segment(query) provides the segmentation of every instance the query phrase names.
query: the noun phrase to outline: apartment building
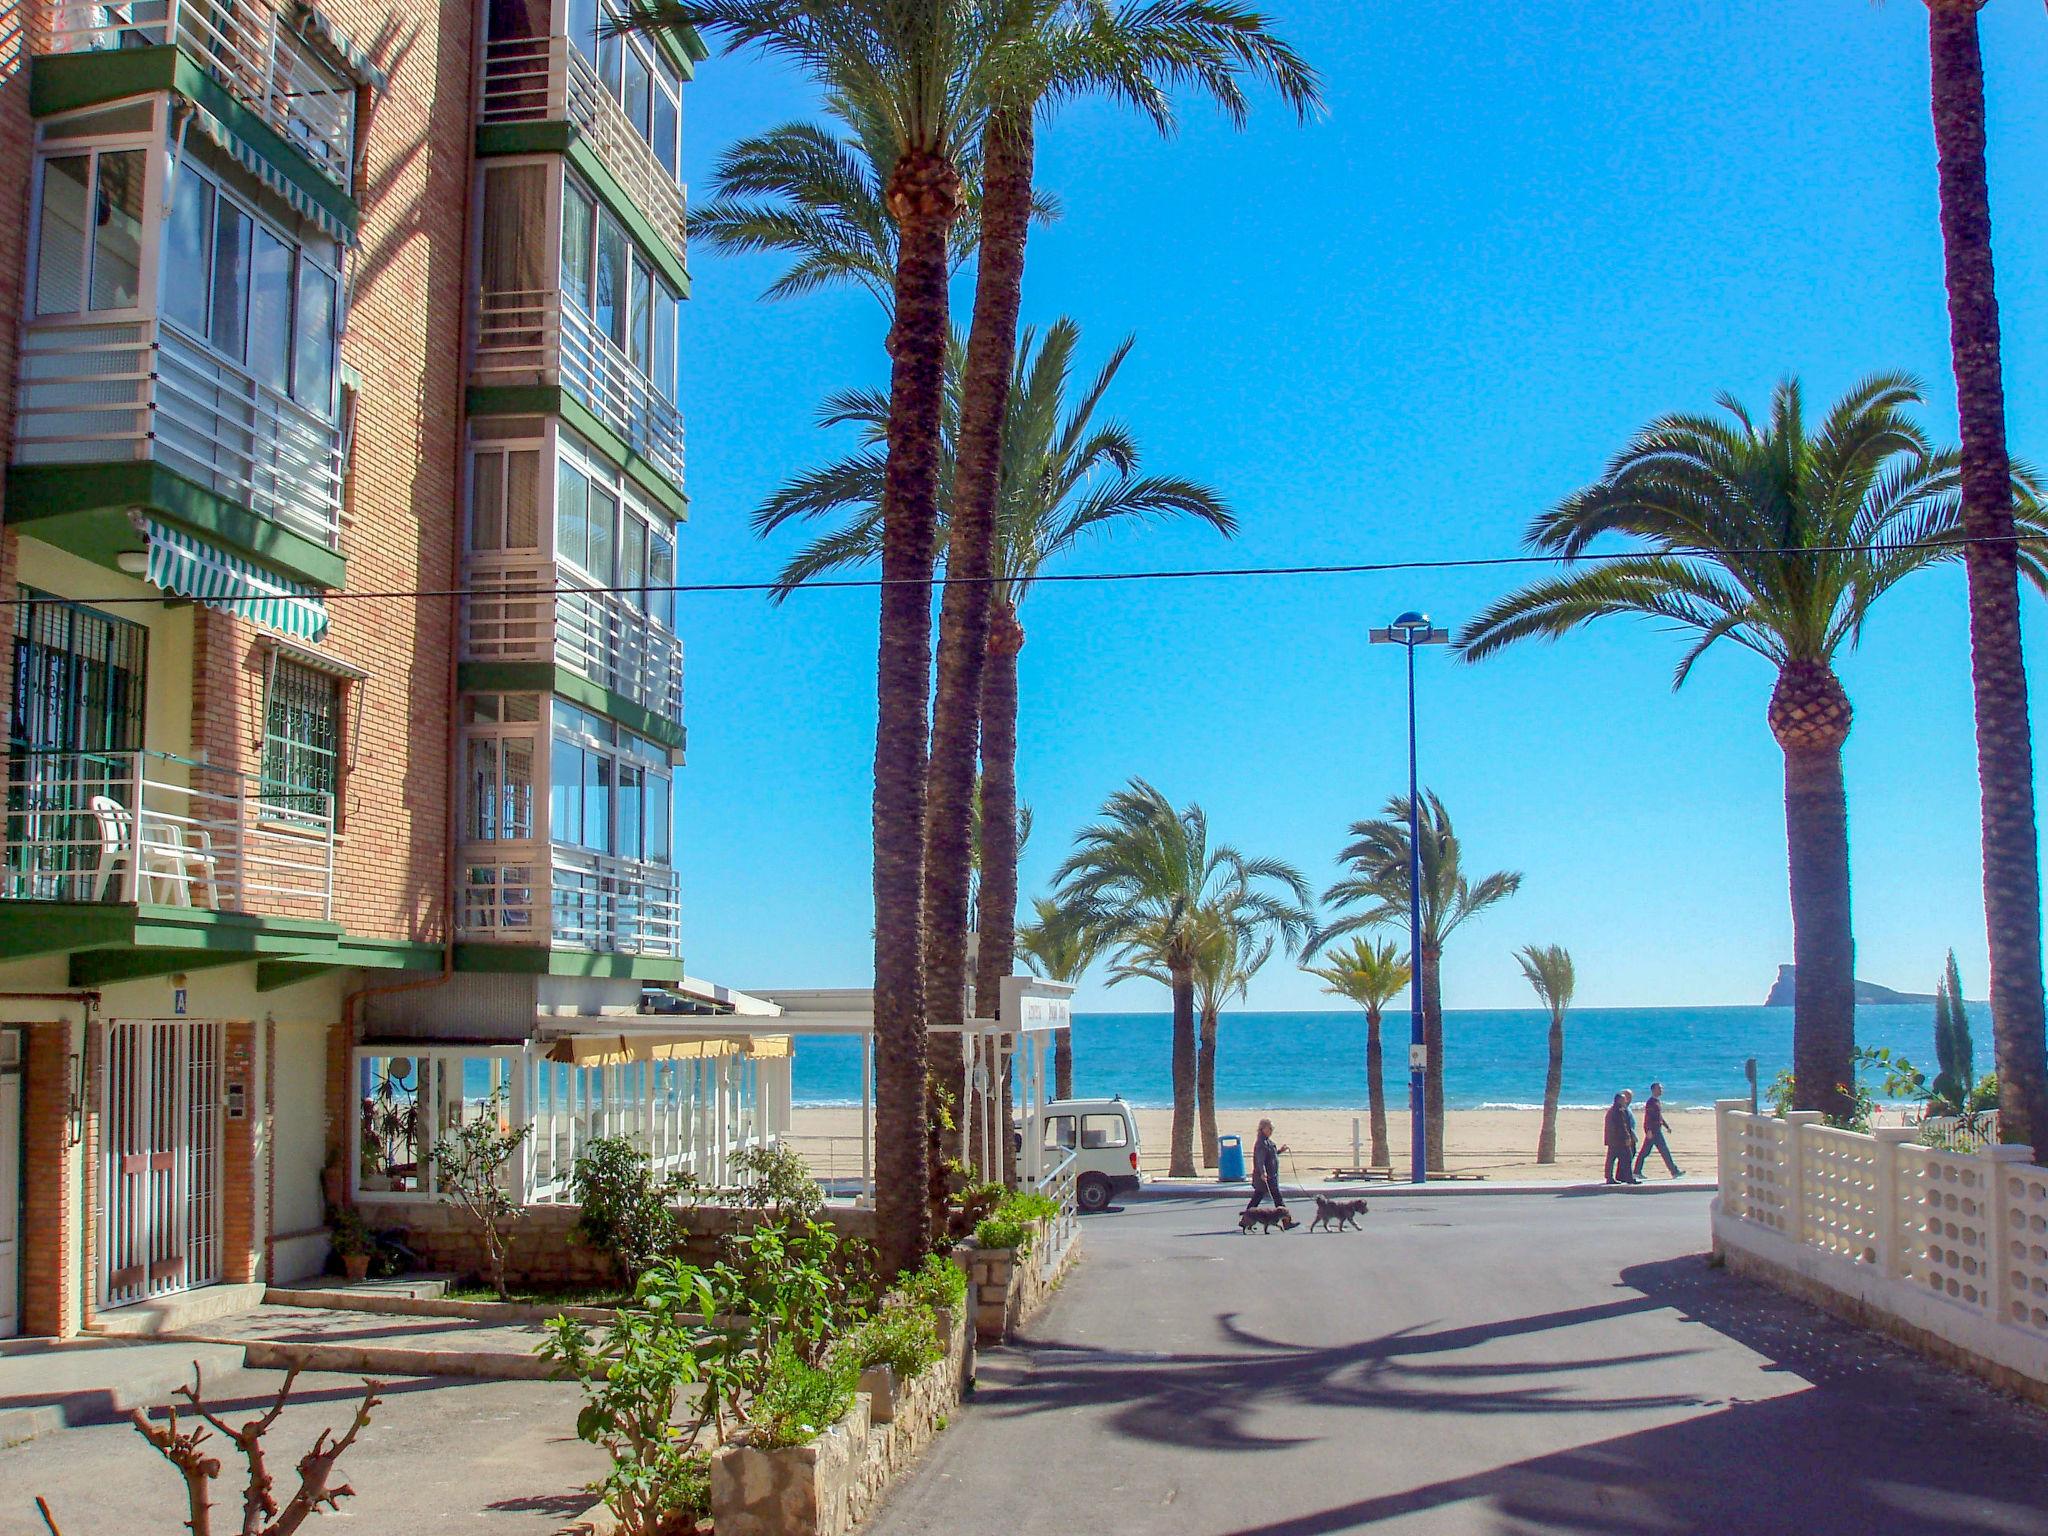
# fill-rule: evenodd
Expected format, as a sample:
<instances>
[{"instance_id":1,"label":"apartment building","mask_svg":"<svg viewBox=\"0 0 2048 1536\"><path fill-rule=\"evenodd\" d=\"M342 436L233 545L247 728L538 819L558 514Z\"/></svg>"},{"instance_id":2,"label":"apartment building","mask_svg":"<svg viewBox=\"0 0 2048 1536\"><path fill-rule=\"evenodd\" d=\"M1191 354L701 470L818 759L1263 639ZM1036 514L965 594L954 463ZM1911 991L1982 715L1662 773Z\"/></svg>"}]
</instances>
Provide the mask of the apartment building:
<instances>
[{"instance_id":1,"label":"apartment building","mask_svg":"<svg viewBox=\"0 0 2048 1536\"><path fill-rule=\"evenodd\" d=\"M24 26L0 32L0 584L8 752L0 888L0 1333L71 1334L204 1289L305 1275L326 1262L325 1209L356 1194L431 1199L434 1136L457 1115L549 1113L550 1157L632 1113L639 1128L700 1118L700 1098L744 1121L756 1077L742 1042L670 1051L644 1034L641 995L683 975L671 789L685 739L672 584L683 519L678 317L688 290L678 159L682 91L703 51L695 38L627 39L608 30L605 0L488 0L478 9L366 0L24 0Z\"/></svg>"}]
</instances>

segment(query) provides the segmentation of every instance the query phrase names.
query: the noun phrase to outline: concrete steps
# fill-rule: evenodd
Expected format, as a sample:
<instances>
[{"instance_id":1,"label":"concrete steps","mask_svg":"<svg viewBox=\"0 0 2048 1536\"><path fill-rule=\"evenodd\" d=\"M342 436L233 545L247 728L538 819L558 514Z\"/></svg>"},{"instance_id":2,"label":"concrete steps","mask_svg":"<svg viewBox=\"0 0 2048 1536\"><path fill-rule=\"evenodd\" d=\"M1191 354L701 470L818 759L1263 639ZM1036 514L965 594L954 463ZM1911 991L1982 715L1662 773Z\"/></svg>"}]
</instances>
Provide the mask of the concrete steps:
<instances>
[{"instance_id":1,"label":"concrete steps","mask_svg":"<svg viewBox=\"0 0 2048 1536\"><path fill-rule=\"evenodd\" d=\"M537 1322L416 1315L391 1310L343 1309L266 1302L241 1313L196 1326L179 1335L186 1340L241 1347L245 1364L253 1368L290 1368L378 1376L452 1376L487 1379L548 1380L552 1367L533 1353L545 1334Z\"/></svg>"}]
</instances>

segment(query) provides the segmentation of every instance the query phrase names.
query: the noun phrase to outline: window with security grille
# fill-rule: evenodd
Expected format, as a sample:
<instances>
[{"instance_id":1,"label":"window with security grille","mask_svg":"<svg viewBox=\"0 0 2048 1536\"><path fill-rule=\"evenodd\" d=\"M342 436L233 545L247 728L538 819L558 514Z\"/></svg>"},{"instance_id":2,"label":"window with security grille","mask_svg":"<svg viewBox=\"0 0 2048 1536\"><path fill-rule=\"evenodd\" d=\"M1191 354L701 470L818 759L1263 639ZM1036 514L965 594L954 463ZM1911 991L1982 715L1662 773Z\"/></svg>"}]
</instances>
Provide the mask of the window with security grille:
<instances>
[{"instance_id":1,"label":"window with security grille","mask_svg":"<svg viewBox=\"0 0 2048 1536\"><path fill-rule=\"evenodd\" d=\"M274 661L269 684L262 769L264 811L284 819L324 823L334 815L339 776L343 683L339 678L279 655Z\"/></svg>"}]
</instances>

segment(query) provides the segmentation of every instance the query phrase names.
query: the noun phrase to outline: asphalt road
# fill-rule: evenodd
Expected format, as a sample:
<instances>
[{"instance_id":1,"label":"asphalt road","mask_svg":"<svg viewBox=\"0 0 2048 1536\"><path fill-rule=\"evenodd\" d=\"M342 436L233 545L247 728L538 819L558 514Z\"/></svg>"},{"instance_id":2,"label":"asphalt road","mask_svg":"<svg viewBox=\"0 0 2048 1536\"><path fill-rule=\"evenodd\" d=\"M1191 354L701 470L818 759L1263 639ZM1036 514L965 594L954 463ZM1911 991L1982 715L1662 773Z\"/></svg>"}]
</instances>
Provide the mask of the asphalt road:
<instances>
[{"instance_id":1,"label":"asphalt road","mask_svg":"<svg viewBox=\"0 0 2048 1536\"><path fill-rule=\"evenodd\" d=\"M2048 1417L1706 1262L1708 1194L1580 1194L1375 1198L1363 1233L1239 1235L1233 1199L1143 1202L1085 1223L1086 1255L1021 1347L983 1353L978 1394L871 1524L871 1536L1174 1534L1180 1536L1306 1536L1349 1531L1525 1536L1529 1533L1941 1533L1945 1536L2048 1534Z\"/></svg>"}]
</instances>

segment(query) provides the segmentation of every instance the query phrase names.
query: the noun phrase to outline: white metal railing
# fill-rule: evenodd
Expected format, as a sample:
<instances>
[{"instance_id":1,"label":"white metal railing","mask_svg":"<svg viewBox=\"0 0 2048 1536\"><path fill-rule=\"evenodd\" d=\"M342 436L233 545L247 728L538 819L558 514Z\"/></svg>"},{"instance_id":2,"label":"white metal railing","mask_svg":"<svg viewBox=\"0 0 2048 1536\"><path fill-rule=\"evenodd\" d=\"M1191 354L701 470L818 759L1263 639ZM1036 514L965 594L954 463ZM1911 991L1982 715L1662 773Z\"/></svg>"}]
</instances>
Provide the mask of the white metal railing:
<instances>
[{"instance_id":1,"label":"white metal railing","mask_svg":"<svg viewBox=\"0 0 2048 1536\"><path fill-rule=\"evenodd\" d=\"M332 920L335 817L330 793L289 790L246 775L162 753L25 752L9 756L4 862L5 897L26 900L139 903Z\"/></svg>"},{"instance_id":2,"label":"white metal railing","mask_svg":"<svg viewBox=\"0 0 2048 1536\"><path fill-rule=\"evenodd\" d=\"M679 257L686 252L686 205L684 191L614 97L604 87L592 65L566 36L528 39L502 39L486 44L479 111L482 124L552 121L573 123L590 139L600 160L618 179L627 196Z\"/></svg>"},{"instance_id":3,"label":"white metal railing","mask_svg":"<svg viewBox=\"0 0 2048 1536\"><path fill-rule=\"evenodd\" d=\"M325 175L346 191L352 185L356 85L321 62L272 10L227 0L123 0L119 3L84 3L80 0L44 0L45 45L51 53L91 52L175 43L223 87L254 110Z\"/></svg>"},{"instance_id":4,"label":"white metal railing","mask_svg":"<svg viewBox=\"0 0 2048 1536\"><path fill-rule=\"evenodd\" d=\"M1934 1333L1978 1357L2048 1378L2048 1170L2033 1164L2027 1147L1993 1144L1965 1153L1915 1144L1916 1127L1882 1128L1868 1135L1830 1128L1811 1112L1752 1116L1744 1099L1717 1104L1721 1161L1714 1234L1722 1246L1755 1255L1917 1330Z\"/></svg>"},{"instance_id":5,"label":"white metal railing","mask_svg":"<svg viewBox=\"0 0 2048 1536\"><path fill-rule=\"evenodd\" d=\"M558 664L676 724L682 724L684 659L681 638L616 592L592 588L563 566L541 562L514 566L475 567L468 573L463 610L463 659L474 661L546 661Z\"/></svg>"},{"instance_id":6,"label":"white metal railing","mask_svg":"<svg viewBox=\"0 0 2048 1536\"><path fill-rule=\"evenodd\" d=\"M290 530L331 549L339 546L344 460L342 428L186 340L172 327L153 321L31 327L22 332L15 461L23 463L98 463L129 460L157 461Z\"/></svg>"},{"instance_id":7,"label":"white metal railing","mask_svg":"<svg viewBox=\"0 0 2048 1536\"><path fill-rule=\"evenodd\" d=\"M676 404L662 396L645 373L573 303L564 303L559 291L480 293L475 368L478 379L507 375L560 383L670 481L681 486L684 466L683 418Z\"/></svg>"},{"instance_id":8,"label":"white metal railing","mask_svg":"<svg viewBox=\"0 0 2048 1536\"><path fill-rule=\"evenodd\" d=\"M459 859L458 931L462 938L485 942L548 943L596 952L671 957L680 956L680 880L674 868L558 844L510 843L466 846Z\"/></svg>"},{"instance_id":9,"label":"white metal railing","mask_svg":"<svg viewBox=\"0 0 2048 1536\"><path fill-rule=\"evenodd\" d=\"M1036 1181L1037 1191L1055 1203L1057 1213L1046 1220L1042 1239L1036 1246L1036 1255L1041 1275L1048 1277L1057 1271L1077 1230L1076 1176L1079 1150L1069 1148L1064 1156Z\"/></svg>"}]
</instances>

